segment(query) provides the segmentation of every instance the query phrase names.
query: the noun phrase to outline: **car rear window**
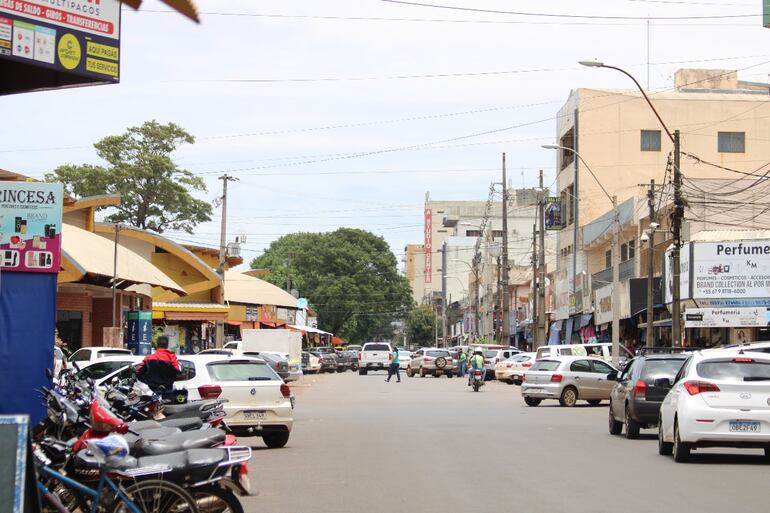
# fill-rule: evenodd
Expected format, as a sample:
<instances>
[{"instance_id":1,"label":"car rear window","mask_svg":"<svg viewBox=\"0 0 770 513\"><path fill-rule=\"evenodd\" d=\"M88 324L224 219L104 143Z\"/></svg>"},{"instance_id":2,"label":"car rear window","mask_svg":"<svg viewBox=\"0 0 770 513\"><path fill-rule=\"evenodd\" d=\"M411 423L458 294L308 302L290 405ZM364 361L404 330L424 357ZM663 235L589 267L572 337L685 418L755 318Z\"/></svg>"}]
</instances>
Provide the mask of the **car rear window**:
<instances>
[{"instance_id":1,"label":"car rear window","mask_svg":"<svg viewBox=\"0 0 770 513\"><path fill-rule=\"evenodd\" d=\"M246 361L230 361L226 362L217 362L208 364L207 368L212 379L216 381L259 381L276 380L281 379L266 364L258 362Z\"/></svg>"},{"instance_id":2,"label":"car rear window","mask_svg":"<svg viewBox=\"0 0 770 513\"><path fill-rule=\"evenodd\" d=\"M441 357L445 357L445 358L450 356L448 351L434 350L430 351L426 351L426 355L430 357L436 357L434 358Z\"/></svg>"},{"instance_id":3,"label":"car rear window","mask_svg":"<svg viewBox=\"0 0 770 513\"><path fill-rule=\"evenodd\" d=\"M365 351L390 351L390 347L386 344L368 344L362 349Z\"/></svg>"},{"instance_id":4,"label":"car rear window","mask_svg":"<svg viewBox=\"0 0 770 513\"><path fill-rule=\"evenodd\" d=\"M487 358L492 358L497 356L498 352L499 351L493 350L489 350L484 352L484 357Z\"/></svg>"},{"instance_id":5,"label":"car rear window","mask_svg":"<svg viewBox=\"0 0 770 513\"><path fill-rule=\"evenodd\" d=\"M531 368L532 371L554 371L559 367L561 363L560 361L546 360L540 360L535 363Z\"/></svg>"},{"instance_id":6,"label":"car rear window","mask_svg":"<svg viewBox=\"0 0 770 513\"><path fill-rule=\"evenodd\" d=\"M522 362L527 361L531 359L531 356L527 355L515 355L508 359L508 361L515 362Z\"/></svg>"},{"instance_id":7,"label":"car rear window","mask_svg":"<svg viewBox=\"0 0 770 513\"><path fill-rule=\"evenodd\" d=\"M673 378L679 371L686 360L681 358L679 359L659 359L647 360L641 372L641 379L655 379L665 377Z\"/></svg>"},{"instance_id":8,"label":"car rear window","mask_svg":"<svg viewBox=\"0 0 770 513\"><path fill-rule=\"evenodd\" d=\"M696 369L699 376L706 378L718 380L739 381L770 381L770 362L766 361L757 360L747 357L737 357L735 358L705 361L698 363Z\"/></svg>"}]
</instances>

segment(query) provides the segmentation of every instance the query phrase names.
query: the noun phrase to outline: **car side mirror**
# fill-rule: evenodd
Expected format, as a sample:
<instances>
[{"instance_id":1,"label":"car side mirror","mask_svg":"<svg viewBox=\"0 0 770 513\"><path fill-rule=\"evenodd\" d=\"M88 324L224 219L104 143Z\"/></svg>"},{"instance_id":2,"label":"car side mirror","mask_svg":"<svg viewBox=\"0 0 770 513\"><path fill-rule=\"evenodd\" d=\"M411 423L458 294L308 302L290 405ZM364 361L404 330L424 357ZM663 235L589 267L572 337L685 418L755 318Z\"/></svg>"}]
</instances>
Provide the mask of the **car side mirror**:
<instances>
[{"instance_id":1,"label":"car side mirror","mask_svg":"<svg viewBox=\"0 0 770 513\"><path fill-rule=\"evenodd\" d=\"M664 378L657 378L654 380L654 384L656 387L663 388L671 388L672 384L671 379L667 377L662 377Z\"/></svg>"},{"instance_id":2,"label":"car side mirror","mask_svg":"<svg viewBox=\"0 0 770 513\"><path fill-rule=\"evenodd\" d=\"M616 371L611 371L607 376L607 380L610 381L617 381L618 379L618 372Z\"/></svg>"}]
</instances>

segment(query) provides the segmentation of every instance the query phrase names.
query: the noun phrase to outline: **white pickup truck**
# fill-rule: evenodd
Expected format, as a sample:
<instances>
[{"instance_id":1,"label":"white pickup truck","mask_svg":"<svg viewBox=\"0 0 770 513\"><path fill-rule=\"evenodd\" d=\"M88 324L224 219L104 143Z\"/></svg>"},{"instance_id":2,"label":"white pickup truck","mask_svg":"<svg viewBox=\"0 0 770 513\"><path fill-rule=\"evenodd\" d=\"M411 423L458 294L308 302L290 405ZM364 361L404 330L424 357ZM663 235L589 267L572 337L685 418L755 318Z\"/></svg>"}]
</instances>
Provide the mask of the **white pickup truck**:
<instances>
[{"instance_id":1,"label":"white pickup truck","mask_svg":"<svg viewBox=\"0 0 770 513\"><path fill-rule=\"evenodd\" d=\"M390 344L381 342L373 342L364 344L359 354L359 375L366 375L369 370L387 370L390 363L391 348Z\"/></svg>"}]
</instances>

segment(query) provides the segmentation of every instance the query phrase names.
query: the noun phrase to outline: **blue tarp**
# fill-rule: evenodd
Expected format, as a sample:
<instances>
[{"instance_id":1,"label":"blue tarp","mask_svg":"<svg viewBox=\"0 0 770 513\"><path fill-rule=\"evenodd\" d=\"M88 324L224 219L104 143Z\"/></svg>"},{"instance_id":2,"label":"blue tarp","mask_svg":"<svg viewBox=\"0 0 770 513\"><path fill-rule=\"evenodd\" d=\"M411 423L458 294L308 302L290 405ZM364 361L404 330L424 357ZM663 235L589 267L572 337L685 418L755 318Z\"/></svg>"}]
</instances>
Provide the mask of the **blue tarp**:
<instances>
[{"instance_id":1,"label":"blue tarp","mask_svg":"<svg viewBox=\"0 0 770 513\"><path fill-rule=\"evenodd\" d=\"M29 414L31 426L40 421L46 413L42 398L35 390L51 384L44 371L53 366L54 331L55 327L57 274L51 273L3 272L0 280L0 414Z\"/></svg>"}]
</instances>

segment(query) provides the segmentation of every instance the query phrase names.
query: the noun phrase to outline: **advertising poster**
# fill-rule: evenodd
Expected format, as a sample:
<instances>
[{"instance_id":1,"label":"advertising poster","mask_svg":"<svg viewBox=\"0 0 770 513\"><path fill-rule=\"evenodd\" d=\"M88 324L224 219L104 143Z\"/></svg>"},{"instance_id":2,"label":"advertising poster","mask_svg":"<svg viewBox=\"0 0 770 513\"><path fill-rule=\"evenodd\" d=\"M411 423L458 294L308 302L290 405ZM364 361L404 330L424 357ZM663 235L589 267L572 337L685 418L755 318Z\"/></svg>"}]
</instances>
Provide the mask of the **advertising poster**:
<instances>
[{"instance_id":1,"label":"advertising poster","mask_svg":"<svg viewBox=\"0 0 770 513\"><path fill-rule=\"evenodd\" d=\"M690 256L691 248L691 243L684 243L680 250L680 300L685 300L691 298L690 291L691 289L690 284L691 262ZM673 278L671 252L670 249L665 252L663 265L665 278L664 299L665 303L668 304L672 302L673 292Z\"/></svg>"},{"instance_id":2,"label":"advertising poster","mask_svg":"<svg viewBox=\"0 0 770 513\"><path fill-rule=\"evenodd\" d=\"M544 224L546 230L560 230L564 228L564 224L562 218L562 208L561 199L558 197L545 197L544 214L545 219Z\"/></svg>"},{"instance_id":3,"label":"advertising poster","mask_svg":"<svg viewBox=\"0 0 770 513\"><path fill-rule=\"evenodd\" d=\"M767 310L763 307L755 307L753 308L688 308L685 313L685 326L689 328L693 327L732 327L736 328L745 327L763 327L767 326Z\"/></svg>"},{"instance_id":4,"label":"advertising poster","mask_svg":"<svg viewBox=\"0 0 770 513\"><path fill-rule=\"evenodd\" d=\"M8 182L0 181L0 271L59 273L61 265L61 241L63 194L63 185L37 182Z\"/></svg>"},{"instance_id":5,"label":"advertising poster","mask_svg":"<svg viewBox=\"0 0 770 513\"><path fill-rule=\"evenodd\" d=\"M694 242L693 297L700 304L711 306L770 306L770 240L747 240L743 241L719 242ZM722 302L728 299L732 302Z\"/></svg>"},{"instance_id":6,"label":"advertising poster","mask_svg":"<svg viewBox=\"0 0 770 513\"><path fill-rule=\"evenodd\" d=\"M128 349L132 351L135 355L143 356L152 353L152 312L148 311L129 311L127 315L128 339L127 343Z\"/></svg>"},{"instance_id":7,"label":"advertising poster","mask_svg":"<svg viewBox=\"0 0 770 513\"><path fill-rule=\"evenodd\" d=\"M92 82L119 82L120 1L116 0L0 0L0 60L9 59L32 66L45 68L61 74L92 78ZM59 83L83 83L89 80L69 81L65 79Z\"/></svg>"},{"instance_id":8,"label":"advertising poster","mask_svg":"<svg viewBox=\"0 0 770 513\"><path fill-rule=\"evenodd\" d=\"M612 322L613 318L612 289L612 285L610 284L595 290L595 302L594 321L597 326L603 324Z\"/></svg>"},{"instance_id":9,"label":"advertising poster","mask_svg":"<svg viewBox=\"0 0 770 513\"><path fill-rule=\"evenodd\" d=\"M424 239L425 264L424 273L424 283L431 283L432 279L432 212L429 208L424 211L424 230L425 228Z\"/></svg>"}]
</instances>

